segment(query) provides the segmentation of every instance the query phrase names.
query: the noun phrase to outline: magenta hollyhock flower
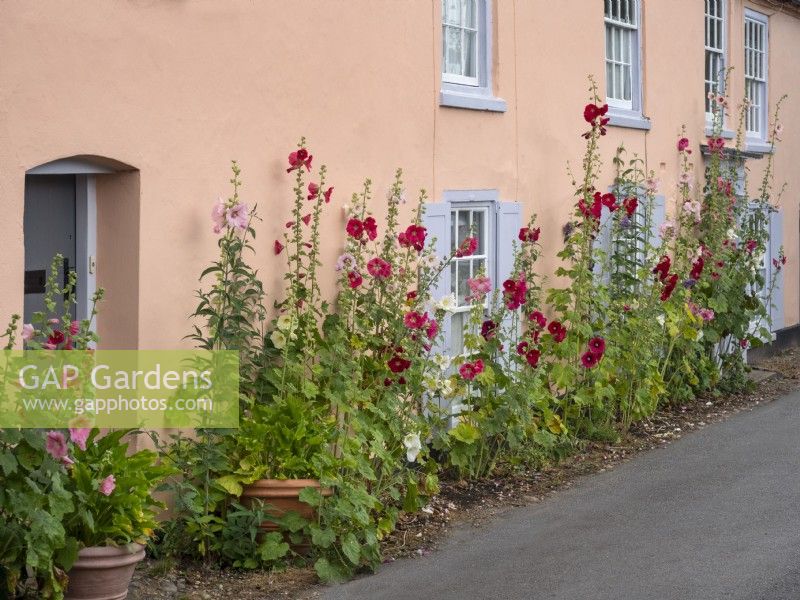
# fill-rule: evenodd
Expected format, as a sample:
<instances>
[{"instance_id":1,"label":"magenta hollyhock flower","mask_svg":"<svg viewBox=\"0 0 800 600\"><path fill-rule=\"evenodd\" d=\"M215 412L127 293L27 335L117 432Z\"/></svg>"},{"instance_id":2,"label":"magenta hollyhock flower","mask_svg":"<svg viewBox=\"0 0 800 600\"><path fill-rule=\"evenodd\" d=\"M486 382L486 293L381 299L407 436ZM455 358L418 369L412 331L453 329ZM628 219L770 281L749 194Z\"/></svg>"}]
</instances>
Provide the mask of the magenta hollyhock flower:
<instances>
[{"instance_id":1,"label":"magenta hollyhock flower","mask_svg":"<svg viewBox=\"0 0 800 600\"><path fill-rule=\"evenodd\" d=\"M76 320L73 320L70 324L69 329L69 333L73 336L78 334L80 330L80 322Z\"/></svg>"},{"instance_id":2,"label":"magenta hollyhock flower","mask_svg":"<svg viewBox=\"0 0 800 600\"><path fill-rule=\"evenodd\" d=\"M428 318L427 313L421 314L415 311L411 311L404 315L404 323L407 328L412 329L419 329L423 328L427 324Z\"/></svg>"},{"instance_id":3,"label":"magenta hollyhock flower","mask_svg":"<svg viewBox=\"0 0 800 600\"><path fill-rule=\"evenodd\" d=\"M688 149L690 143L687 137L681 137L678 142L677 144L677 148L679 152L682 152Z\"/></svg>"},{"instance_id":4,"label":"magenta hollyhock flower","mask_svg":"<svg viewBox=\"0 0 800 600\"><path fill-rule=\"evenodd\" d=\"M288 161L291 167L287 168L287 173L301 168L305 166L307 171L311 171L311 163L313 158L304 147L298 150L290 153L288 157Z\"/></svg>"},{"instance_id":5,"label":"magenta hollyhock flower","mask_svg":"<svg viewBox=\"0 0 800 600\"><path fill-rule=\"evenodd\" d=\"M226 211L226 221L228 226L241 231L247 228L248 222L248 206L244 203L238 203Z\"/></svg>"},{"instance_id":6,"label":"magenta hollyhock flower","mask_svg":"<svg viewBox=\"0 0 800 600\"><path fill-rule=\"evenodd\" d=\"M459 369L459 373L463 379L471 381L479 374L483 372L484 368L483 360L479 359L471 363L468 362L461 365Z\"/></svg>"},{"instance_id":7,"label":"magenta hollyhock flower","mask_svg":"<svg viewBox=\"0 0 800 600\"><path fill-rule=\"evenodd\" d=\"M599 356L590 351L586 351L581 357L581 362L584 367L588 369L595 367L598 363L600 359Z\"/></svg>"},{"instance_id":8,"label":"magenta hollyhock flower","mask_svg":"<svg viewBox=\"0 0 800 600\"><path fill-rule=\"evenodd\" d=\"M546 326L547 322L546 318L541 311L535 310L529 316L529 321L535 323L538 328L542 329Z\"/></svg>"},{"instance_id":9,"label":"magenta hollyhock flower","mask_svg":"<svg viewBox=\"0 0 800 600\"><path fill-rule=\"evenodd\" d=\"M375 240L377 237L377 224L373 216L368 216L363 222L363 226L368 236L369 240Z\"/></svg>"},{"instance_id":10,"label":"magenta hollyhock flower","mask_svg":"<svg viewBox=\"0 0 800 600\"><path fill-rule=\"evenodd\" d=\"M306 225L308 226L310 222L312 216L310 213L301 217L301 221Z\"/></svg>"},{"instance_id":11,"label":"magenta hollyhock flower","mask_svg":"<svg viewBox=\"0 0 800 600\"><path fill-rule=\"evenodd\" d=\"M354 218L350 218L346 225L346 230L349 235L355 239L361 239L364 231L364 223L358 219Z\"/></svg>"},{"instance_id":12,"label":"magenta hollyhock flower","mask_svg":"<svg viewBox=\"0 0 800 600\"><path fill-rule=\"evenodd\" d=\"M661 293L660 300L664 301L668 300L677 284L678 278L678 274L670 274L666 279L665 285Z\"/></svg>"},{"instance_id":13,"label":"magenta hollyhock flower","mask_svg":"<svg viewBox=\"0 0 800 600\"><path fill-rule=\"evenodd\" d=\"M284 246L279 240L275 240L274 243L274 251L275 255L279 255L283 250Z\"/></svg>"},{"instance_id":14,"label":"magenta hollyhock flower","mask_svg":"<svg viewBox=\"0 0 800 600\"><path fill-rule=\"evenodd\" d=\"M363 282L363 278L361 274L356 271L350 271L348 274L348 283L350 288L354 289L360 286Z\"/></svg>"},{"instance_id":15,"label":"magenta hollyhock flower","mask_svg":"<svg viewBox=\"0 0 800 600\"><path fill-rule=\"evenodd\" d=\"M391 265L386 261L378 257L376 257L367 262L367 270L370 275L378 279L385 279L391 276Z\"/></svg>"},{"instance_id":16,"label":"magenta hollyhock flower","mask_svg":"<svg viewBox=\"0 0 800 600\"><path fill-rule=\"evenodd\" d=\"M534 349L530 349L525 355L526 360L531 367L535 368L538 364L541 354L540 350Z\"/></svg>"},{"instance_id":17,"label":"magenta hollyhock flower","mask_svg":"<svg viewBox=\"0 0 800 600\"><path fill-rule=\"evenodd\" d=\"M307 189L308 191L307 200L312 200L316 199L319 193L320 187L315 183L312 182L308 184Z\"/></svg>"},{"instance_id":18,"label":"magenta hollyhock flower","mask_svg":"<svg viewBox=\"0 0 800 600\"><path fill-rule=\"evenodd\" d=\"M48 338L48 343L53 346L56 347L64 342L66 338L63 332L59 330L55 330Z\"/></svg>"},{"instance_id":19,"label":"magenta hollyhock flower","mask_svg":"<svg viewBox=\"0 0 800 600\"><path fill-rule=\"evenodd\" d=\"M632 217L638 206L638 199L634 197L628 197L623 202L623 208L625 209L627 217Z\"/></svg>"},{"instance_id":20,"label":"magenta hollyhock flower","mask_svg":"<svg viewBox=\"0 0 800 600\"><path fill-rule=\"evenodd\" d=\"M666 279L669 274L669 271L671 267L671 261L668 255L663 255L658 264L652 270L653 274L658 274L659 278L662 282Z\"/></svg>"},{"instance_id":21,"label":"magenta hollyhock flower","mask_svg":"<svg viewBox=\"0 0 800 600\"><path fill-rule=\"evenodd\" d=\"M506 305L509 310L514 310L525 304L527 287L524 279L520 278L519 282L511 279L506 280L503 284L504 290L504 298Z\"/></svg>"},{"instance_id":22,"label":"magenta hollyhock flower","mask_svg":"<svg viewBox=\"0 0 800 600\"><path fill-rule=\"evenodd\" d=\"M398 234L398 240L401 247L411 247L420 252L424 249L424 247L427 231L425 227L411 224L405 231Z\"/></svg>"},{"instance_id":23,"label":"magenta hollyhock flower","mask_svg":"<svg viewBox=\"0 0 800 600\"><path fill-rule=\"evenodd\" d=\"M518 354L523 355L527 353L529 347L529 343L527 341L523 341L517 344L516 350Z\"/></svg>"},{"instance_id":24,"label":"magenta hollyhock flower","mask_svg":"<svg viewBox=\"0 0 800 600\"><path fill-rule=\"evenodd\" d=\"M477 249L478 245L478 240L474 237L466 237L461 243L455 253L455 256L459 258L473 255Z\"/></svg>"},{"instance_id":25,"label":"magenta hollyhock flower","mask_svg":"<svg viewBox=\"0 0 800 600\"><path fill-rule=\"evenodd\" d=\"M431 340L435 338L439 331L439 327L438 323L435 319L431 319L428 323L427 329L426 330L426 334L429 340Z\"/></svg>"},{"instance_id":26,"label":"magenta hollyhock flower","mask_svg":"<svg viewBox=\"0 0 800 600\"><path fill-rule=\"evenodd\" d=\"M745 244L745 248L748 253L752 253L757 247L758 243L754 240L750 239L748 240L747 240Z\"/></svg>"},{"instance_id":27,"label":"magenta hollyhock flower","mask_svg":"<svg viewBox=\"0 0 800 600\"><path fill-rule=\"evenodd\" d=\"M86 443L91 430L90 428L70 428L69 431L71 441L78 446L81 450L86 451Z\"/></svg>"},{"instance_id":28,"label":"magenta hollyhock flower","mask_svg":"<svg viewBox=\"0 0 800 600\"><path fill-rule=\"evenodd\" d=\"M29 341L34 338L35 332L34 326L30 323L25 323L27 324L23 324L21 331L21 336L24 341Z\"/></svg>"},{"instance_id":29,"label":"magenta hollyhock flower","mask_svg":"<svg viewBox=\"0 0 800 600\"><path fill-rule=\"evenodd\" d=\"M518 238L522 242L535 242L539 240L540 234L540 228L534 228L524 227L519 230Z\"/></svg>"},{"instance_id":30,"label":"magenta hollyhock flower","mask_svg":"<svg viewBox=\"0 0 800 600\"><path fill-rule=\"evenodd\" d=\"M102 480L99 486L99 492L106 496L110 496L114 490L116 486L116 481L113 474L108 476Z\"/></svg>"},{"instance_id":31,"label":"magenta hollyhock flower","mask_svg":"<svg viewBox=\"0 0 800 600\"><path fill-rule=\"evenodd\" d=\"M63 433L59 431L49 431L46 435L46 442L45 446L48 453L56 460L61 460L67 456L68 450L66 439Z\"/></svg>"},{"instance_id":32,"label":"magenta hollyhock flower","mask_svg":"<svg viewBox=\"0 0 800 600\"><path fill-rule=\"evenodd\" d=\"M690 272L690 279L697 280L699 279L702 273L704 266L705 262L702 256L700 256L693 262L691 271Z\"/></svg>"},{"instance_id":33,"label":"magenta hollyhock flower","mask_svg":"<svg viewBox=\"0 0 800 600\"><path fill-rule=\"evenodd\" d=\"M589 340L588 345L589 351L590 351L598 356L602 356L605 350L605 340L601 337L594 337Z\"/></svg>"},{"instance_id":34,"label":"magenta hollyhock flower","mask_svg":"<svg viewBox=\"0 0 800 600\"><path fill-rule=\"evenodd\" d=\"M325 203L330 203L331 199L332 191L333 193L334 188L335 187L331 186L323 193L323 195Z\"/></svg>"}]
</instances>

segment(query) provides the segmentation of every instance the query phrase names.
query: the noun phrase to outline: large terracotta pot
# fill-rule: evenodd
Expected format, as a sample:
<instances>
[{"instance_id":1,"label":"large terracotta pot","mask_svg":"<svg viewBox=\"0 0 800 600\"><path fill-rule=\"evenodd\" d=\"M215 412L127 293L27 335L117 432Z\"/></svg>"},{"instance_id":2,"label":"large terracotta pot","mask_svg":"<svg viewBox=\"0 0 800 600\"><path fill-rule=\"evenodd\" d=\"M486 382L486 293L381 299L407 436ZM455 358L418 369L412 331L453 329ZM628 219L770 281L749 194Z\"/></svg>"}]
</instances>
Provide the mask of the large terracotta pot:
<instances>
[{"instance_id":1,"label":"large terracotta pot","mask_svg":"<svg viewBox=\"0 0 800 600\"><path fill-rule=\"evenodd\" d=\"M287 480L261 479L249 485L245 486L241 498L242 504L248 507L253 506L256 500L261 500L265 506L267 515L279 517L289 511L293 511L312 521L316 515L315 509L299 500L299 494L304 488L311 487L317 488L323 496L330 496L333 491L329 488L322 488L318 480L310 479L293 479ZM280 526L270 521L264 521L259 528L264 532L280 531ZM292 549L299 554L306 554L310 549L310 545L307 541L300 544L292 544Z\"/></svg>"},{"instance_id":2,"label":"large terracotta pot","mask_svg":"<svg viewBox=\"0 0 800 600\"><path fill-rule=\"evenodd\" d=\"M100 546L81 549L78 554L78 558L68 573L69 578L65 600L123 600L127 598L129 585L137 563L145 558L144 546L134 543L123 546Z\"/></svg>"}]
</instances>

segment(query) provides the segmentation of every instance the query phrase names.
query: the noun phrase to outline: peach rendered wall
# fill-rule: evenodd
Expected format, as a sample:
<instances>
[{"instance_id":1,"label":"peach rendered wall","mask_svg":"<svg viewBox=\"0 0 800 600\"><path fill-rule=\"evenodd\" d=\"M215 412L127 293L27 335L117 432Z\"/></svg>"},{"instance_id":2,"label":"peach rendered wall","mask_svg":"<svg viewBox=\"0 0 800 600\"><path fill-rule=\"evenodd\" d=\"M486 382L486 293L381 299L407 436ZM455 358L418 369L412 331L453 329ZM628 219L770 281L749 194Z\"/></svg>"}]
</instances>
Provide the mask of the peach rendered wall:
<instances>
[{"instance_id":1,"label":"peach rendered wall","mask_svg":"<svg viewBox=\"0 0 800 600\"><path fill-rule=\"evenodd\" d=\"M97 154L136 166L138 195L121 180L98 183L99 239L99 282L117 290L101 317L101 333L115 348L133 339L140 348L168 348L183 345L198 275L217 250L208 219L212 201L229 192L229 159L238 159L243 170L243 200L259 204L264 220L258 228L256 263L273 297L280 282L282 262L273 257L270 244L281 232L292 197L284 159L301 134L308 136L316 166L326 161L335 196L323 219L329 268L342 242L343 206L367 175L374 180L376 210L380 216L395 167L404 167L409 201L424 186L437 202L445 189L497 188L503 200L518 200L540 216L546 250L542 263L544 273L553 273L563 225L574 202L565 163L579 170L588 73L593 73L604 90L604 27L600 0L494 0L494 89L509 105L506 113L487 113L438 106L441 37L438 0L311 0L304 2L229 0L119 1L4 0L0 6L0 129L6 141L0 148L0 204L5 220L0 257L0 318L22 308L22 220L24 171L64 155ZM697 0L644 0L644 114L653 120L650 132L612 127L602 143L606 163L600 185L612 182L610 159L619 142L646 160L661 181L661 194L673 198L677 175L676 138L683 122L696 149L703 136L703 1ZM785 106L786 142L776 155L777 179L790 185L784 200L784 241L791 264L786 273L786 326L798 323L798 219L796 193L800 186L800 170L792 167L792 157L800 156L800 138L791 127L800 121L800 18L776 13L770 22L770 100L783 91L793 94ZM735 67L733 97L741 97L741 0L732 0L728 56ZM138 280L128 279L132 264L138 266ZM703 171L697 149L698 186Z\"/></svg>"}]
</instances>

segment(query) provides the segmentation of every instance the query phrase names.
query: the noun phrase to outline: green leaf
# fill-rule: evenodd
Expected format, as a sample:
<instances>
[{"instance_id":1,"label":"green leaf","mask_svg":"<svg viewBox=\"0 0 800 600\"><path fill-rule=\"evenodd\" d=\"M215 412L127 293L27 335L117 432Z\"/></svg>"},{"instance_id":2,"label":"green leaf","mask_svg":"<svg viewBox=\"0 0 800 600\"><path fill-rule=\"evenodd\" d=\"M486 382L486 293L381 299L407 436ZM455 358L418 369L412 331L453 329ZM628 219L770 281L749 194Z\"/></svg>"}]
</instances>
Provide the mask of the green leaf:
<instances>
[{"instance_id":1,"label":"green leaf","mask_svg":"<svg viewBox=\"0 0 800 600\"><path fill-rule=\"evenodd\" d=\"M322 496L318 488L314 487L306 487L300 491L298 497L301 502L308 504L312 506L316 507L320 505L322 501Z\"/></svg>"},{"instance_id":2,"label":"green leaf","mask_svg":"<svg viewBox=\"0 0 800 600\"><path fill-rule=\"evenodd\" d=\"M350 562L354 565L358 565L360 561L360 553L361 547L353 532L349 532L345 536L342 542L342 550Z\"/></svg>"},{"instance_id":3,"label":"green leaf","mask_svg":"<svg viewBox=\"0 0 800 600\"><path fill-rule=\"evenodd\" d=\"M2 452L0 455L0 466L4 472L7 477L16 472L18 463L14 456L9 452Z\"/></svg>"},{"instance_id":4,"label":"green leaf","mask_svg":"<svg viewBox=\"0 0 800 600\"><path fill-rule=\"evenodd\" d=\"M310 527L312 540L312 544L317 547L326 548L330 547L336 539L336 536L333 530L328 528L324 529L313 523Z\"/></svg>"},{"instance_id":5,"label":"green leaf","mask_svg":"<svg viewBox=\"0 0 800 600\"><path fill-rule=\"evenodd\" d=\"M315 562L314 567L317 574L322 581L328 583L344 581L347 577L347 574L341 569L333 565L325 558L320 558Z\"/></svg>"},{"instance_id":6,"label":"green leaf","mask_svg":"<svg viewBox=\"0 0 800 600\"><path fill-rule=\"evenodd\" d=\"M283 541L283 538L281 534L277 532L269 532L264 538L258 549L259 554L262 560L266 562L271 562L286 555L289 549L289 545Z\"/></svg>"},{"instance_id":7,"label":"green leaf","mask_svg":"<svg viewBox=\"0 0 800 600\"><path fill-rule=\"evenodd\" d=\"M233 496L240 497L243 491L243 488L238 478L233 475L226 475L216 479L215 482Z\"/></svg>"},{"instance_id":8,"label":"green leaf","mask_svg":"<svg viewBox=\"0 0 800 600\"><path fill-rule=\"evenodd\" d=\"M462 421L455 427L448 432L449 435L458 440L464 443L471 444L480 439L480 432L476 427L469 423Z\"/></svg>"}]
</instances>

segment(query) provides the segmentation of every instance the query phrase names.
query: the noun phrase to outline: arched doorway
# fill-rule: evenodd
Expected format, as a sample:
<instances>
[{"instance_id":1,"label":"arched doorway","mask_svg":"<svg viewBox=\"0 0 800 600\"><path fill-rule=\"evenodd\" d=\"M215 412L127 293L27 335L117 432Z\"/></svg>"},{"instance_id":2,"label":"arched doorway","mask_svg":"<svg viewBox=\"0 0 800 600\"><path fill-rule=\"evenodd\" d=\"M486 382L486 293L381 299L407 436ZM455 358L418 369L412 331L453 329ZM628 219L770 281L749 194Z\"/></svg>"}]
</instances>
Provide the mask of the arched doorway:
<instances>
[{"instance_id":1,"label":"arched doorway","mask_svg":"<svg viewBox=\"0 0 800 600\"><path fill-rule=\"evenodd\" d=\"M44 292L50 263L57 253L65 257L64 268L58 275L61 284L67 280L67 270L77 272L77 283L73 318L87 319L91 310L90 301L96 289L97 261L97 177L136 170L128 164L98 156L81 155L52 161L28 170L25 177L24 234L25 264L24 303L24 322L30 322L33 313L44 310Z\"/></svg>"}]
</instances>

